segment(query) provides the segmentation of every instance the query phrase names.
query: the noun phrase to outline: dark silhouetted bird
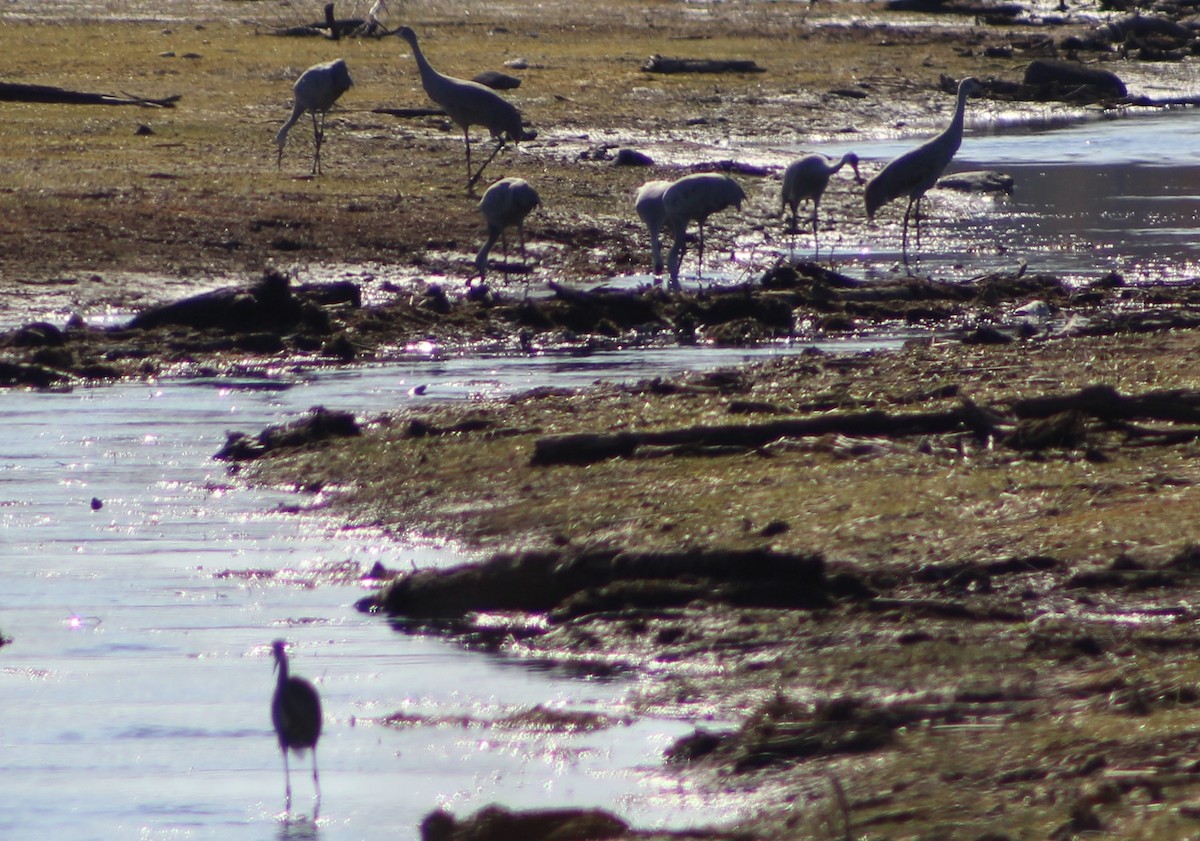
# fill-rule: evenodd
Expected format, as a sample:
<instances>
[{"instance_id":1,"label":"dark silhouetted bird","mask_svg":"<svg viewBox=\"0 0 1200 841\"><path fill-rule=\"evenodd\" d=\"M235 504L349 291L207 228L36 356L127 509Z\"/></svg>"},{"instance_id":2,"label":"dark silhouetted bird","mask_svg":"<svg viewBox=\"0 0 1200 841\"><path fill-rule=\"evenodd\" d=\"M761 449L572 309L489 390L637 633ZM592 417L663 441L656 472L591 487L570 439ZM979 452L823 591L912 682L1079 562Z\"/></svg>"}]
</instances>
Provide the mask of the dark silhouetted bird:
<instances>
[{"instance_id":1,"label":"dark silhouetted bird","mask_svg":"<svg viewBox=\"0 0 1200 841\"><path fill-rule=\"evenodd\" d=\"M320 792L316 753L317 744L322 728L322 710L318 693L311 683L301 677L289 676L288 660L285 640L275 640L272 645L278 679L271 705L271 715L283 757L285 771L286 811L291 811L291 791L288 758L289 750L301 755L306 750L312 750L313 781L315 793L314 806L314 819L319 811L320 803Z\"/></svg>"},{"instance_id":2,"label":"dark silhouetted bird","mask_svg":"<svg viewBox=\"0 0 1200 841\"><path fill-rule=\"evenodd\" d=\"M522 260L525 256L524 219L541 203L538 194L528 182L521 178L509 177L498 180L487 188L478 207L487 224L487 239L476 256L475 265L481 279L485 276L490 250L508 227L516 227L518 231ZM507 265L507 244L505 244L506 260Z\"/></svg>"},{"instance_id":3,"label":"dark silhouetted bird","mask_svg":"<svg viewBox=\"0 0 1200 841\"><path fill-rule=\"evenodd\" d=\"M861 184L863 180L858 169L858 156L851 152L845 154L836 164L824 155L811 154L792 162L785 170L781 192L781 205L791 210L790 232L796 232L798 218L797 213L798 205L805 200L811 200L812 206L811 222L814 240L814 258L819 254L818 237L818 212L819 204L832 175L848 164L854 169L856 183Z\"/></svg>"},{"instance_id":4,"label":"dark silhouetted bird","mask_svg":"<svg viewBox=\"0 0 1200 841\"><path fill-rule=\"evenodd\" d=\"M963 136L965 104L969 96L982 90L982 86L975 78L963 78L958 87L956 108L950 124L942 133L890 162L868 182L865 192L867 217L872 218L877 210L894 199L907 196L908 203L903 222L902 249L903 263L908 267L907 234L910 218L915 213L918 250L920 246L920 202L926 192L934 186L958 150Z\"/></svg>"},{"instance_id":5,"label":"dark silhouetted bird","mask_svg":"<svg viewBox=\"0 0 1200 841\"><path fill-rule=\"evenodd\" d=\"M699 239L698 270L702 270L704 246L704 224L709 216L731 206L739 208L746 197L741 186L729 176L723 173L697 173L680 178L667 187L662 198L667 224L672 230L674 241L668 257L670 284L674 289L679 287L678 277L686 244L686 230L691 221L697 221L699 225Z\"/></svg>"},{"instance_id":6,"label":"dark silhouetted bird","mask_svg":"<svg viewBox=\"0 0 1200 841\"><path fill-rule=\"evenodd\" d=\"M294 101L292 114L275 136L278 150L277 166L281 166L282 159L289 131L306 112L312 114L314 133L313 175L321 172L320 155L323 142L326 116L336 102L353 84L345 60L338 59L333 61L315 65L304 72L294 84Z\"/></svg>"},{"instance_id":7,"label":"dark silhouetted bird","mask_svg":"<svg viewBox=\"0 0 1200 841\"><path fill-rule=\"evenodd\" d=\"M410 27L404 26L395 32L410 45L417 64L423 88L430 99L444 110L451 120L463 130L466 149L467 188L470 193L488 164L504 146L507 139L515 143L523 139L523 125L521 116L516 107L487 86L474 81L455 78L441 73L432 67L419 47L416 34ZM471 160L471 146L469 128L474 125L484 126L498 143L492 154L476 172L472 173Z\"/></svg>"}]
</instances>

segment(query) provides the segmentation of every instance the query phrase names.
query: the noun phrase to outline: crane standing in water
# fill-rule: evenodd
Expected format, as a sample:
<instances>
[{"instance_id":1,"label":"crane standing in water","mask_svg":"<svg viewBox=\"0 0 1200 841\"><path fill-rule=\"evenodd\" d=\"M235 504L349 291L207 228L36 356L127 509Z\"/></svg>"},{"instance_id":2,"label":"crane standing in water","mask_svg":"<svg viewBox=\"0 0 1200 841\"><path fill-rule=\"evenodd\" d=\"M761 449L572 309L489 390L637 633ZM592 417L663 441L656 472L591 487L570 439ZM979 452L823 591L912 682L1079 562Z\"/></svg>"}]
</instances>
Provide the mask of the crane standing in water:
<instances>
[{"instance_id":1,"label":"crane standing in water","mask_svg":"<svg viewBox=\"0 0 1200 841\"><path fill-rule=\"evenodd\" d=\"M908 267L907 234L910 216L915 213L918 250L920 246L920 202L926 192L935 185L961 145L964 126L965 102L971 94L982 91L983 87L974 77L963 78L958 87L956 108L950 124L942 133L895 159L869 181L865 191L866 212L870 219L880 207L896 198L908 196L908 204L903 221L902 252L904 265Z\"/></svg>"},{"instance_id":2,"label":"crane standing in water","mask_svg":"<svg viewBox=\"0 0 1200 841\"><path fill-rule=\"evenodd\" d=\"M487 225L487 239L476 256L475 264L481 280L485 277L490 250L508 227L515 226L518 231L522 260L525 256L525 246L523 225L525 218L541 203L538 194L528 182L521 178L510 177L497 180L485 191L478 208ZM507 240L505 240L505 263L507 267Z\"/></svg>"},{"instance_id":3,"label":"crane standing in water","mask_svg":"<svg viewBox=\"0 0 1200 841\"><path fill-rule=\"evenodd\" d=\"M818 212L819 204L832 175L848 164L854 169L855 184L862 184L863 180L859 172L857 155L849 151L835 164L826 156L819 154L811 154L792 162L785 170L781 192L781 207L790 208L791 214L790 231L794 234L797 229L797 207L805 199L811 200L812 206L811 220L814 240L814 260L819 253L818 234Z\"/></svg>"},{"instance_id":4,"label":"crane standing in water","mask_svg":"<svg viewBox=\"0 0 1200 841\"><path fill-rule=\"evenodd\" d=\"M291 807L291 792L288 750L301 754L306 750L312 750L313 780L315 792L314 809L314 821L319 811L320 803L320 791L316 755L316 749L322 726L322 710L318 693L311 683L301 677L289 676L288 662L285 640L275 640L272 645L278 679L271 705L271 716L283 756L286 792L285 810L290 813Z\"/></svg>"},{"instance_id":5,"label":"crane standing in water","mask_svg":"<svg viewBox=\"0 0 1200 841\"><path fill-rule=\"evenodd\" d=\"M343 93L353 85L346 63L342 58L315 65L304 71L294 84L294 101L292 114L278 132L275 139L278 151L276 167L280 167L289 131L306 112L312 115L314 134L314 154L312 174L320 174L320 153L323 142L326 116Z\"/></svg>"},{"instance_id":6,"label":"crane standing in water","mask_svg":"<svg viewBox=\"0 0 1200 841\"><path fill-rule=\"evenodd\" d=\"M424 90L431 100L442 108L454 123L462 129L466 148L467 190L469 195L486 167L506 143L506 137L516 143L523 139L523 125L520 113L513 105L490 88L476 82L456 78L440 73L432 67L419 47L416 34L410 27L402 26L395 32L411 46ZM497 140L497 146L476 173L472 173L471 160L471 146L469 130L473 124L487 128L493 138Z\"/></svg>"},{"instance_id":7,"label":"crane standing in water","mask_svg":"<svg viewBox=\"0 0 1200 841\"><path fill-rule=\"evenodd\" d=\"M674 238L674 242L668 257L668 266L671 288L680 287L678 277L686 244L686 228L692 220L699 223L699 240L698 267L702 270L704 246L704 223L710 215L733 205L739 210L746 197L743 188L725 173L697 173L680 178L664 190L662 198L667 223L671 228Z\"/></svg>"}]
</instances>

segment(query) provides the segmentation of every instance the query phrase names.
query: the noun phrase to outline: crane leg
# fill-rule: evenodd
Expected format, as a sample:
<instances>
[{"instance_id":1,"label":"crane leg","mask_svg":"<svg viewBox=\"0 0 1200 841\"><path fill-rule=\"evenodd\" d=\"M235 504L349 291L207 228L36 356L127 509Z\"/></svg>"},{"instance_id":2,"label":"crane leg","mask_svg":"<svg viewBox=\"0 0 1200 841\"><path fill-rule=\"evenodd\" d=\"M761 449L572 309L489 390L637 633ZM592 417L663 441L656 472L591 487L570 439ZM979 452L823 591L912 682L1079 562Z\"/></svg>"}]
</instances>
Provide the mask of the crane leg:
<instances>
[{"instance_id":1,"label":"crane leg","mask_svg":"<svg viewBox=\"0 0 1200 841\"><path fill-rule=\"evenodd\" d=\"M470 194L486 168L496 156L506 145L505 141L501 139L490 155L473 175L469 175L468 188L468 194Z\"/></svg>"},{"instance_id":2,"label":"crane leg","mask_svg":"<svg viewBox=\"0 0 1200 841\"><path fill-rule=\"evenodd\" d=\"M314 792L315 790L313 817L314 822L318 819L321 801L321 794L319 782L319 777L315 745L312 752Z\"/></svg>"},{"instance_id":3,"label":"crane leg","mask_svg":"<svg viewBox=\"0 0 1200 841\"><path fill-rule=\"evenodd\" d=\"M283 761L285 772L285 813L290 813L291 809L291 798L290 775L289 767L286 748L282 750L283 756Z\"/></svg>"},{"instance_id":4,"label":"crane leg","mask_svg":"<svg viewBox=\"0 0 1200 841\"><path fill-rule=\"evenodd\" d=\"M811 223L812 221L812 226L814 242L814 260L819 259L818 221L818 206L814 201Z\"/></svg>"},{"instance_id":5,"label":"crane leg","mask_svg":"<svg viewBox=\"0 0 1200 841\"><path fill-rule=\"evenodd\" d=\"M909 222L913 207L913 200L910 198L903 221L902 238L902 255L903 263L907 270L909 263L907 251L908 241L908 230Z\"/></svg>"},{"instance_id":6,"label":"crane leg","mask_svg":"<svg viewBox=\"0 0 1200 841\"><path fill-rule=\"evenodd\" d=\"M321 169L320 164L320 157L321 147L323 140L323 132L324 114L321 114L319 119L317 112L313 110L312 115L314 134L314 157L312 173L315 175L320 174Z\"/></svg>"},{"instance_id":7,"label":"crane leg","mask_svg":"<svg viewBox=\"0 0 1200 841\"><path fill-rule=\"evenodd\" d=\"M476 179L472 179L471 174L472 167L471 164L471 146L469 136L469 130L464 127L464 137L466 153L466 170L468 179L467 188L468 195L472 194Z\"/></svg>"}]
</instances>

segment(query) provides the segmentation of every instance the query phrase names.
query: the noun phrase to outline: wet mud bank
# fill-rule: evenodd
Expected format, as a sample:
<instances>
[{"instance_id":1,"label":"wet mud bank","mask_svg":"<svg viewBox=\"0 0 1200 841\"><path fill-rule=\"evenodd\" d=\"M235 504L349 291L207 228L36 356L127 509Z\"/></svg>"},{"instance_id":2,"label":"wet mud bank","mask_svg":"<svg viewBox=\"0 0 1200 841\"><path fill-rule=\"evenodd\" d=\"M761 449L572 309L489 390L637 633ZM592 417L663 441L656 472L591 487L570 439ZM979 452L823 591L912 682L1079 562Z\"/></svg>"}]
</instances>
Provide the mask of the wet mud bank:
<instances>
[{"instance_id":1,"label":"wet mud bank","mask_svg":"<svg viewBox=\"0 0 1200 841\"><path fill-rule=\"evenodd\" d=\"M1189 826L1200 791L1195 755L1197 580L1195 517L1200 515L1200 368L1193 361L1197 333L1186 304L1162 305L1088 321L1077 333L1010 330L1002 341L925 340L899 351L843 358L812 353L739 369L580 390L543 389L506 400L365 419L359 435L274 451L242 466L248 479L323 493L322 515L405 533L446 535L482 550L486 560L459 568L406 571L361 605L408 633L445 634L467 646L581 675L629 679L632 712L696 721L696 730L664 752L663 764L710 797L737 800L740 817L719 834L767 838L851 831L870 837L1016 838L1096 830L1158 838ZM635 436L639 446L595 458L539 462L539 441L579 436ZM702 445L656 438L733 429L746 440ZM947 421L913 430L914 416ZM898 421L862 428L863 417ZM626 828L611 837L642 837Z\"/></svg>"},{"instance_id":2,"label":"wet mud bank","mask_svg":"<svg viewBox=\"0 0 1200 841\"><path fill-rule=\"evenodd\" d=\"M147 308L120 327L94 327L75 317L63 329L43 320L0 334L0 386L55 388L132 378L246 375L286 366L313 367L384 361L402 356L410 346L424 342L446 353L478 351L529 353L698 344L737 346L914 329L955 335L967 343L1002 342L1048 330L1097 335L1115 330L1189 325L1197 319L1197 297L1187 286L1126 288L1116 275L1085 288L1075 288L1049 275L991 275L964 283L946 283L915 277L863 283L812 262L782 262L753 282L683 293L652 286L634 290L586 290L553 283L548 297L517 297L478 286L456 296L437 285L398 291L386 302L364 307L362 289L357 283L297 284L275 270L244 286L232 286Z\"/></svg>"}]
</instances>

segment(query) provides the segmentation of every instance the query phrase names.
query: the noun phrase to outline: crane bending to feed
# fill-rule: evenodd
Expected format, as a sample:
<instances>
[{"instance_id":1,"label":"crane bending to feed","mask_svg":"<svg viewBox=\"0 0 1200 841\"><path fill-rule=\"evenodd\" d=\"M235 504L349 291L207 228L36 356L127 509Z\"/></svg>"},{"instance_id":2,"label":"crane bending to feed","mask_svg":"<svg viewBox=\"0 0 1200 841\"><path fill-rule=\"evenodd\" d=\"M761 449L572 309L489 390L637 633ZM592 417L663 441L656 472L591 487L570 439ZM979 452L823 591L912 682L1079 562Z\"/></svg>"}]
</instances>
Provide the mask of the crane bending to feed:
<instances>
[{"instance_id":1,"label":"crane bending to feed","mask_svg":"<svg viewBox=\"0 0 1200 841\"><path fill-rule=\"evenodd\" d=\"M678 277L686 244L686 228L692 220L697 221L699 226L699 238L698 271L702 270L704 246L704 225L708 216L734 205L739 211L746 196L741 186L725 173L697 173L680 178L668 186L663 193L662 200L667 225L671 228L674 239L668 258L668 266L671 288L680 288Z\"/></svg>"},{"instance_id":2,"label":"crane bending to feed","mask_svg":"<svg viewBox=\"0 0 1200 841\"><path fill-rule=\"evenodd\" d=\"M496 241L503 236L505 229L515 226L518 231L522 261L525 256L525 247L523 223L525 219L540 203L540 198L534 188L525 179L510 177L498 180L487 188L478 206L487 226L487 239L476 256L475 265L481 279L485 276L489 254ZM507 267L507 240L505 246Z\"/></svg>"},{"instance_id":3,"label":"crane bending to feed","mask_svg":"<svg viewBox=\"0 0 1200 841\"><path fill-rule=\"evenodd\" d=\"M294 101L292 114L278 132L275 139L278 151L276 167L280 167L289 131L306 112L312 114L314 133L314 153L312 174L320 174L320 156L326 117L336 102L353 84L346 62L341 58L332 61L315 65L304 71L293 85Z\"/></svg>"},{"instance_id":4,"label":"crane bending to feed","mask_svg":"<svg viewBox=\"0 0 1200 841\"><path fill-rule=\"evenodd\" d=\"M506 137L516 144L523 138L523 125L520 113L513 105L491 89L477 82L455 78L438 72L431 66L418 45L416 33L409 27L403 26L395 32L410 45L417 65L423 88L430 99L444 110L451 120L462 129L466 148L467 192L471 192L488 164L506 144ZM498 145L476 173L472 173L470 129L474 125L486 127Z\"/></svg>"},{"instance_id":5,"label":"crane bending to feed","mask_svg":"<svg viewBox=\"0 0 1200 841\"><path fill-rule=\"evenodd\" d=\"M301 677L289 676L288 662L285 640L275 640L272 645L278 679L271 705L271 716L283 756L286 795L285 810L290 813L291 807L291 792L288 750L301 754L306 750L312 750L313 780L315 793L314 806L314 821L320 808L320 792L316 753L316 749L322 726L322 711L318 693L311 683Z\"/></svg>"},{"instance_id":6,"label":"crane bending to feed","mask_svg":"<svg viewBox=\"0 0 1200 841\"><path fill-rule=\"evenodd\" d=\"M797 208L802 201L811 200L812 207L811 218L814 242L814 260L819 253L818 234L818 212L819 204L832 176L847 164L853 168L856 185L864 182L858 168L858 156L852 152L848 152L835 164L826 156L819 154L811 154L792 162L785 170L781 192L781 208L790 208L791 214L790 232L794 233L797 229Z\"/></svg>"},{"instance_id":7,"label":"crane bending to feed","mask_svg":"<svg viewBox=\"0 0 1200 841\"><path fill-rule=\"evenodd\" d=\"M652 268L654 276L661 275L663 268L661 241L661 231L666 222L666 213L663 201L663 195L673 182L662 180L655 180L644 183L638 190L635 197L635 211L648 228L651 244Z\"/></svg>"},{"instance_id":8,"label":"crane bending to feed","mask_svg":"<svg viewBox=\"0 0 1200 841\"><path fill-rule=\"evenodd\" d=\"M895 159L869 181L865 191L865 201L868 218L873 218L875 211L896 198L908 196L908 204L903 221L902 252L904 265L908 267L907 234L910 217L915 213L918 250L920 246L920 202L926 192L935 185L961 145L964 125L965 104L968 97L984 89L976 78L966 77L958 85L956 108L950 124L942 133Z\"/></svg>"}]
</instances>

